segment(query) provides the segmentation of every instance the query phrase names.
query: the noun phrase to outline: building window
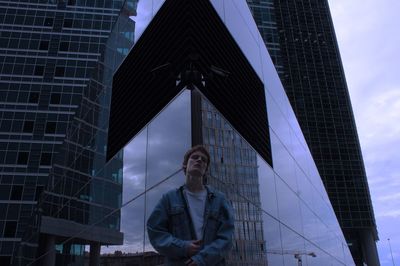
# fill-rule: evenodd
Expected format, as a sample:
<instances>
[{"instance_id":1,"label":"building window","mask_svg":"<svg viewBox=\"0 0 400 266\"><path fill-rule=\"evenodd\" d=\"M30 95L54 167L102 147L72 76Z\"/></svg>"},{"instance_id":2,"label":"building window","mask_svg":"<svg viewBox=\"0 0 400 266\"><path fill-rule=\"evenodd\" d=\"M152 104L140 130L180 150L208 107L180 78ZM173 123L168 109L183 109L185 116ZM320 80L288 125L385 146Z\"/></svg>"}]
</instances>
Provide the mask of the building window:
<instances>
[{"instance_id":1,"label":"building window","mask_svg":"<svg viewBox=\"0 0 400 266\"><path fill-rule=\"evenodd\" d=\"M44 66L42 65L37 65L34 70L34 75L39 76L43 76L44 72Z\"/></svg>"},{"instance_id":2,"label":"building window","mask_svg":"<svg viewBox=\"0 0 400 266\"><path fill-rule=\"evenodd\" d=\"M59 93L52 93L50 99L50 104L60 104L61 100L61 94Z\"/></svg>"},{"instance_id":3,"label":"building window","mask_svg":"<svg viewBox=\"0 0 400 266\"><path fill-rule=\"evenodd\" d=\"M64 19L63 26L65 28L71 28L73 23L72 24L72 19Z\"/></svg>"},{"instance_id":4,"label":"building window","mask_svg":"<svg viewBox=\"0 0 400 266\"><path fill-rule=\"evenodd\" d=\"M11 256L0 256L0 265L11 265Z\"/></svg>"},{"instance_id":5,"label":"building window","mask_svg":"<svg viewBox=\"0 0 400 266\"><path fill-rule=\"evenodd\" d=\"M56 122L47 122L46 124L45 133L48 134L55 134L56 132Z\"/></svg>"},{"instance_id":6,"label":"building window","mask_svg":"<svg viewBox=\"0 0 400 266\"><path fill-rule=\"evenodd\" d=\"M57 66L55 69L55 75L56 77L60 77L64 76L65 71L65 67L63 67Z\"/></svg>"},{"instance_id":7,"label":"building window","mask_svg":"<svg viewBox=\"0 0 400 266\"><path fill-rule=\"evenodd\" d=\"M50 153L45 152L41 154L40 165L48 166L51 165L51 160L52 154Z\"/></svg>"},{"instance_id":8,"label":"building window","mask_svg":"<svg viewBox=\"0 0 400 266\"><path fill-rule=\"evenodd\" d=\"M5 237L15 237L16 230L17 226L17 222L15 221L8 221L5 223L4 236Z\"/></svg>"},{"instance_id":9,"label":"building window","mask_svg":"<svg viewBox=\"0 0 400 266\"><path fill-rule=\"evenodd\" d=\"M68 51L69 49L69 42L60 42L59 49L59 51Z\"/></svg>"},{"instance_id":10,"label":"building window","mask_svg":"<svg viewBox=\"0 0 400 266\"><path fill-rule=\"evenodd\" d=\"M39 48L39 50L48 50L49 45L49 41L42 41L44 40L40 41Z\"/></svg>"},{"instance_id":11,"label":"building window","mask_svg":"<svg viewBox=\"0 0 400 266\"><path fill-rule=\"evenodd\" d=\"M12 188L10 200L20 200L22 199L22 195L23 187L22 185L14 185Z\"/></svg>"},{"instance_id":12,"label":"building window","mask_svg":"<svg viewBox=\"0 0 400 266\"><path fill-rule=\"evenodd\" d=\"M34 121L24 121L23 128L23 132L26 133L32 133L33 131Z\"/></svg>"},{"instance_id":13,"label":"building window","mask_svg":"<svg viewBox=\"0 0 400 266\"><path fill-rule=\"evenodd\" d=\"M12 186L8 185L0 185L0 200L9 200L10 188ZM5 210L3 210L1 211L4 213L0 214L0 219L4 218L5 216ZM0 232L2 228L2 225L0 225Z\"/></svg>"},{"instance_id":14,"label":"building window","mask_svg":"<svg viewBox=\"0 0 400 266\"><path fill-rule=\"evenodd\" d=\"M38 186L36 187L35 196L35 201L38 201L40 196L41 196L42 193L44 189L44 186Z\"/></svg>"},{"instance_id":15,"label":"building window","mask_svg":"<svg viewBox=\"0 0 400 266\"><path fill-rule=\"evenodd\" d=\"M29 152L19 152L18 155L17 160L17 164L27 164L28 162Z\"/></svg>"},{"instance_id":16,"label":"building window","mask_svg":"<svg viewBox=\"0 0 400 266\"><path fill-rule=\"evenodd\" d=\"M52 18L46 17L48 18L45 18L44 22L44 26L52 27L53 25L53 23L54 19Z\"/></svg>"},{"instance_id":17,"label":"building window","mask_svg":"<svg viewBox=\"0 0 400 266\"><path fill-rule=\"evenodd\" d=\"M0 120L0 131L7 132L11 130L11 125L12 120L9 120L3 119L3 121Z\"/></svg>"},{"instance_id":18,"label":"building window","mask_svg":"<svg viewBox=\"0 0 400 266\"><path fill-rule=\"evenodd\" d=\"M38 103L39 101L39 93L37 92L30 92L29 97L29 103Z\"/></svg>"}]
</instances>

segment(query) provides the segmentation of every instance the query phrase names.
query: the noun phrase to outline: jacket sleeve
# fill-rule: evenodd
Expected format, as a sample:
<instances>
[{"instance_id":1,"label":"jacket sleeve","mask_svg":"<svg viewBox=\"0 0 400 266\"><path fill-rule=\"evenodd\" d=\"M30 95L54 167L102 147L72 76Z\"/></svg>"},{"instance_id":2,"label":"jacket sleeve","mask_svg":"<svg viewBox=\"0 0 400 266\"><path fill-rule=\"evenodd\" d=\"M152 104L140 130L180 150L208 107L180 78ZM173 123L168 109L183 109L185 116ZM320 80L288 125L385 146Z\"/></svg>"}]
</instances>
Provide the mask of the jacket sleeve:
<instances>
[{"instance_id":1,"label":"jacket sleeve","mask_svg":"<svg viewBox=\"0 0 400 266\"><path fill-rule=\"evenodd\" d=\"M222 260L228 253L232 247L232 241L234 230L234 224L233 211L231 206L224 197L222 202L221 211L221 222L217 230L216 239L209 244L204 246L202 250L190 259L196 262L198 266L209 266L214 265Z\"/></svg>"},{"instance_id":2,"label":"jacket sleeve","mask_svg":"<svg viewBox=\"0 0 400 266\"><path fill-rule=\"evenodd\" d=\"M161 254L168 257L173 258L181 258L187 256L187 250L189 243L189 241L182 240L175 237L169 232L168 215L168 199L166 195L163 195L151 214L147 221L147 230L150 242L154 248L156 250Z\"/></svg>"}]
</instances>

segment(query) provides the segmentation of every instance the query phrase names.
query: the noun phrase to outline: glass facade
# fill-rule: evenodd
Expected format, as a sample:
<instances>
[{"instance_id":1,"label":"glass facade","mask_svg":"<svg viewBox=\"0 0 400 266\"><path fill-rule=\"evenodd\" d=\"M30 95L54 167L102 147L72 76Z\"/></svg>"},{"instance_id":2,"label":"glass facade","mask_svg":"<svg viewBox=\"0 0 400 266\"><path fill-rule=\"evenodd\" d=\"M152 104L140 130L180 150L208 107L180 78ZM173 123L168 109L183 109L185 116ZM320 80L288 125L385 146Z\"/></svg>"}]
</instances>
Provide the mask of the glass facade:
<instances>
[{"instance_id":1,"label":"glass facade","mask_svg":"<svg viewBox=\"0 0 400 266\"><path fill-rule=\"evenodd\" d=\"M296 265L298 261L294 257L295 253L303 256L303 265L353 265L351 256L308 149L300 143L301 149L297 155L307 156L302 165L294 159L279 137L274 133L272 147L278 151L273 153L274 163L285 165L287 169L275 170L260 157L221 116L214 116L204 122L204 129L209 131L211 122L214 131L205 137L205 145L209 148L213 158L208 179L210 184L226 192L235 209L235 243L230 257L229 265L275 265ZM183 153L191 146L190 91L185 91L173 102L124 148L124 202L135 199L131 204L122 209L122 230L125 234L124 246L114 248L133 253L152 251L145 232L145 222L152 209L162 194L171 189L178 187L185 182L182 172L162 181L181 167ZM221 121L228 138L214 144L210 134L219 134L218 125ZM239 157L237 151L231 152L234 156L228 155L227 149L219 152L220 147L230 144L240 148ZM203 101L203 109L218 113L207 101ZM280 118L287 123L280 127L290 127L284 116L280 114ZM315 253L316 257L307 257L308 253ZM280 126L273 124L270 129ZM304 169L311 170L307 175ZM281 156L285 152L290 156ZM108 248L103 252L111 252Z\"/></svg>"},{"instance_id":2,"label":"glass facade","mask_svg":"<svg viewBox=\"0 0 400 266\"><path fill-rule=\"evenodd\" d=\"M185 179L181 169L184 152L193 144L193 118L192 92L185 88L112 159L105 165L109 109L113 73L129 53L134 42L138 40L165 1L72 1L65 2L4 2L0 4L3 22L0 43L7 53L0 56L1 72L1 157L0 226L2 230L0 264L38 262L43 265L83 264L84 246L90 245L89 259L99 260L98 253L121 249L125 252L149 254L153 249L149 242L145 228L146 220L162 193L182 185ZM213 0L202 3L212 5L264 85L273 164L267 162L226 119L203 94L201 102L201 139L212 155L208 182L226 193L235 211L235 223L234 246L228 260L231 265L296 265L302 261L304 265L353 265L353 261L304 137L261 36L245 1L227 1ZM24 21L31 16L36 24ZM127 119L124 124L129 127L131 122Z\"/></svg>"},{"instance_id":3,"label":"glass facade","mask_svg":"<svg viewBox=\"0 0 400 266\"><path fill-rule=\"evenodd\" d=\"M257 73L264 84L271 141L273 167L260 156L203 94L201 102L201 132L203 144L210 150L212 158L207 182L225 192L235 209L235 235L234 246L229 257L229 265L298 265L300 259L304 265L353 265L354 263L315 164L293 111L271 60L245 1L210 1ZM184 90L170 103L124 147L124 185L123 202L129 203L121 209L121 229L125 234L123 247L103 248L102 252L111 252L117 249L132 253L154 251L147 238L145 227L147 218L162 194L183 184L185 179L182 171L178 172L181 167L184 153L192 144L192 135L200 132L193 132L192 112L196 110L191 101L192 91ZM138 7L138 18L146 14L156 14L150 7L143 9L139 0ZM143 23L148 26L152 16Z\"/></svg>"},{"instance_id":4,"label":"glass facade","mask_svg":"<svg viewBox=\"0 0 400 266\"><path fill-rule=\"evenodd\" d=\"M358 266L364 262L371 266L379 264L375 242L378 238L373 210L357 132L339 51L329 10L328 1L290 1L272 0L274 1L247 0L264 42L268 49L310 149L340 224Z\"/></svg>"},{"instance_id":5,"label":"glass facade","mask_svg":"<svg viewBox=\"0 0 400 266\"><path fill-rule=\"evenodd\" d=\"M268 51L279 75L283 75L283 69L282 62L280 45L279 40L279 34L278 27L276 21L276 12L274 2L274 0L247 0L248 4L261 35L268 49Z\"/></svg>"},{"instance_id":6,"label":"glass facade","mask_svg":"<svg viewBox=\"0 0 400 266\"><path fill-rule=\"evenodd\" d=\"M0 103L1 126L0 137L1 214L0 223L0 265L14 264L23 265L34 261L35 257L43 255L38 262L44 265L51 262L46 255L56 253L54 260L59 265L71 263L83 263L84 244L104 244L121 243L120 222L120 213L115 211L120 207L122 188L122 153L104 168L112 74L133 44L135 24L129 17L136 13L136 1L78 1L3 1L0 5L1 48ZM97 223L104 215L109 215L108 220Z\"/></svg>"},{"instance_id":7,"label":"glass facade","mask_svg":"<svg viewBox=\"0 0 400 266\"><path fill-rule=\"evenodd\" d=\"M251 147L232 127L229 123L210 103L204 96L201 101L203 143L209 150L211 158L209 173L208 183L219 190L225 193L232 203L234 211L235 221L235 231L233 251L227 261L228 265L266 265L266 261L265 242L263 232L263 227L262 212L258 206L260 206L259 178L257 170L258 166L257 161L257 154Z\"/></svg>"},{"instance_id":8,"label":"glass facade","mask_svg":"<svg viewBox=\"0 0 400 266\"><path fill-rule=\"evenodd\" d=\"M303 260L303 265L354 265L351 256L311 156L304 142L297 140L299 149L296 156L306 158L301 161L295 160L290 147L286 147L274 132L272 139L273 155L274 164L282 166L274 169L259 156L211 104L204 97L202 102L203 116L203 130L208 132L203 135L205 144L210 151L212 158L208 179L208 183L225 192L235 209L235 235L234 246L228 261L229 265L297 265L298 261L294 256L298 253ZM121 229L125 235L123 247L104 248L102 252L112 252L116 249L132 253L153 251L145 230L145 221L162 194L183 184L185 179L183 173L173 174L180 169L185 151L191 146L191 116L190 91L185 90L171 103L124 148L124 203L134 199L132 203L123 208ZM270 124L270 129L277 131L284 127L295 135L286 118L276 105L267 109L281 122ZM317 257L307 256L313 252ZM218 137L222 131L222 138ZM213 115L207 116L210 111Z\"/></svg>"}]
</instances>

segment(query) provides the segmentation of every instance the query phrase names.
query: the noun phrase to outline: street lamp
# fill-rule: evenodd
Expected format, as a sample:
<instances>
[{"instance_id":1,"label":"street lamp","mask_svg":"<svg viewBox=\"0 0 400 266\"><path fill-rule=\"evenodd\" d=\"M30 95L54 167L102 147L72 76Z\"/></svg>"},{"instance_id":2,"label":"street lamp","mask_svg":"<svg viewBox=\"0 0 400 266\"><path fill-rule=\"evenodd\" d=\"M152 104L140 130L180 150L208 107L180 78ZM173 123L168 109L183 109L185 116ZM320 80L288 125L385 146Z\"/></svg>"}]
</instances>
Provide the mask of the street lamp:
<instances>
[{"instance_id":1,"label":"street lamp","mask_svg":"<svg viewBox=\"0 0 400 266\"><path fill-rule=\"evenodd\" d=\"M387 239L389 246L391 255L393 266L395 266L393 255L391 246L390 242L390 238Z\"/></svg>"}]
</instances>

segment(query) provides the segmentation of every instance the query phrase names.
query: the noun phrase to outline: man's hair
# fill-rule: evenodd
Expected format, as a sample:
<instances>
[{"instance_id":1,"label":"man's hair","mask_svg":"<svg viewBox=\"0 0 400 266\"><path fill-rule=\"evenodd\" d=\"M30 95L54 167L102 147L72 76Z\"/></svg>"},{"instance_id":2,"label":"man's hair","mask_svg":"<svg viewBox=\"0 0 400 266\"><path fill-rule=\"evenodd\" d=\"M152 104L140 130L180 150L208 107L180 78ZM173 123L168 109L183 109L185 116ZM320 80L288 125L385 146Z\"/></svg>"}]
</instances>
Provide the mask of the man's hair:
<instances>
[{"instance_id":1,"label":"man's hair","mask_svg":"<svg viewBox=\"0 0 400 266\"><path fill-rule=\"evenodd\" d=\"M207 172L210 162L210 155L208 151L204 146L200 145L196 145L187 151L184 156L183 165L183 169L185 176L186 174L186 169L188 161L190 157L194 152L199 151L203 153L206 156L207 160L207 166L206 170Z\"/></svg>"}]
</instances>

